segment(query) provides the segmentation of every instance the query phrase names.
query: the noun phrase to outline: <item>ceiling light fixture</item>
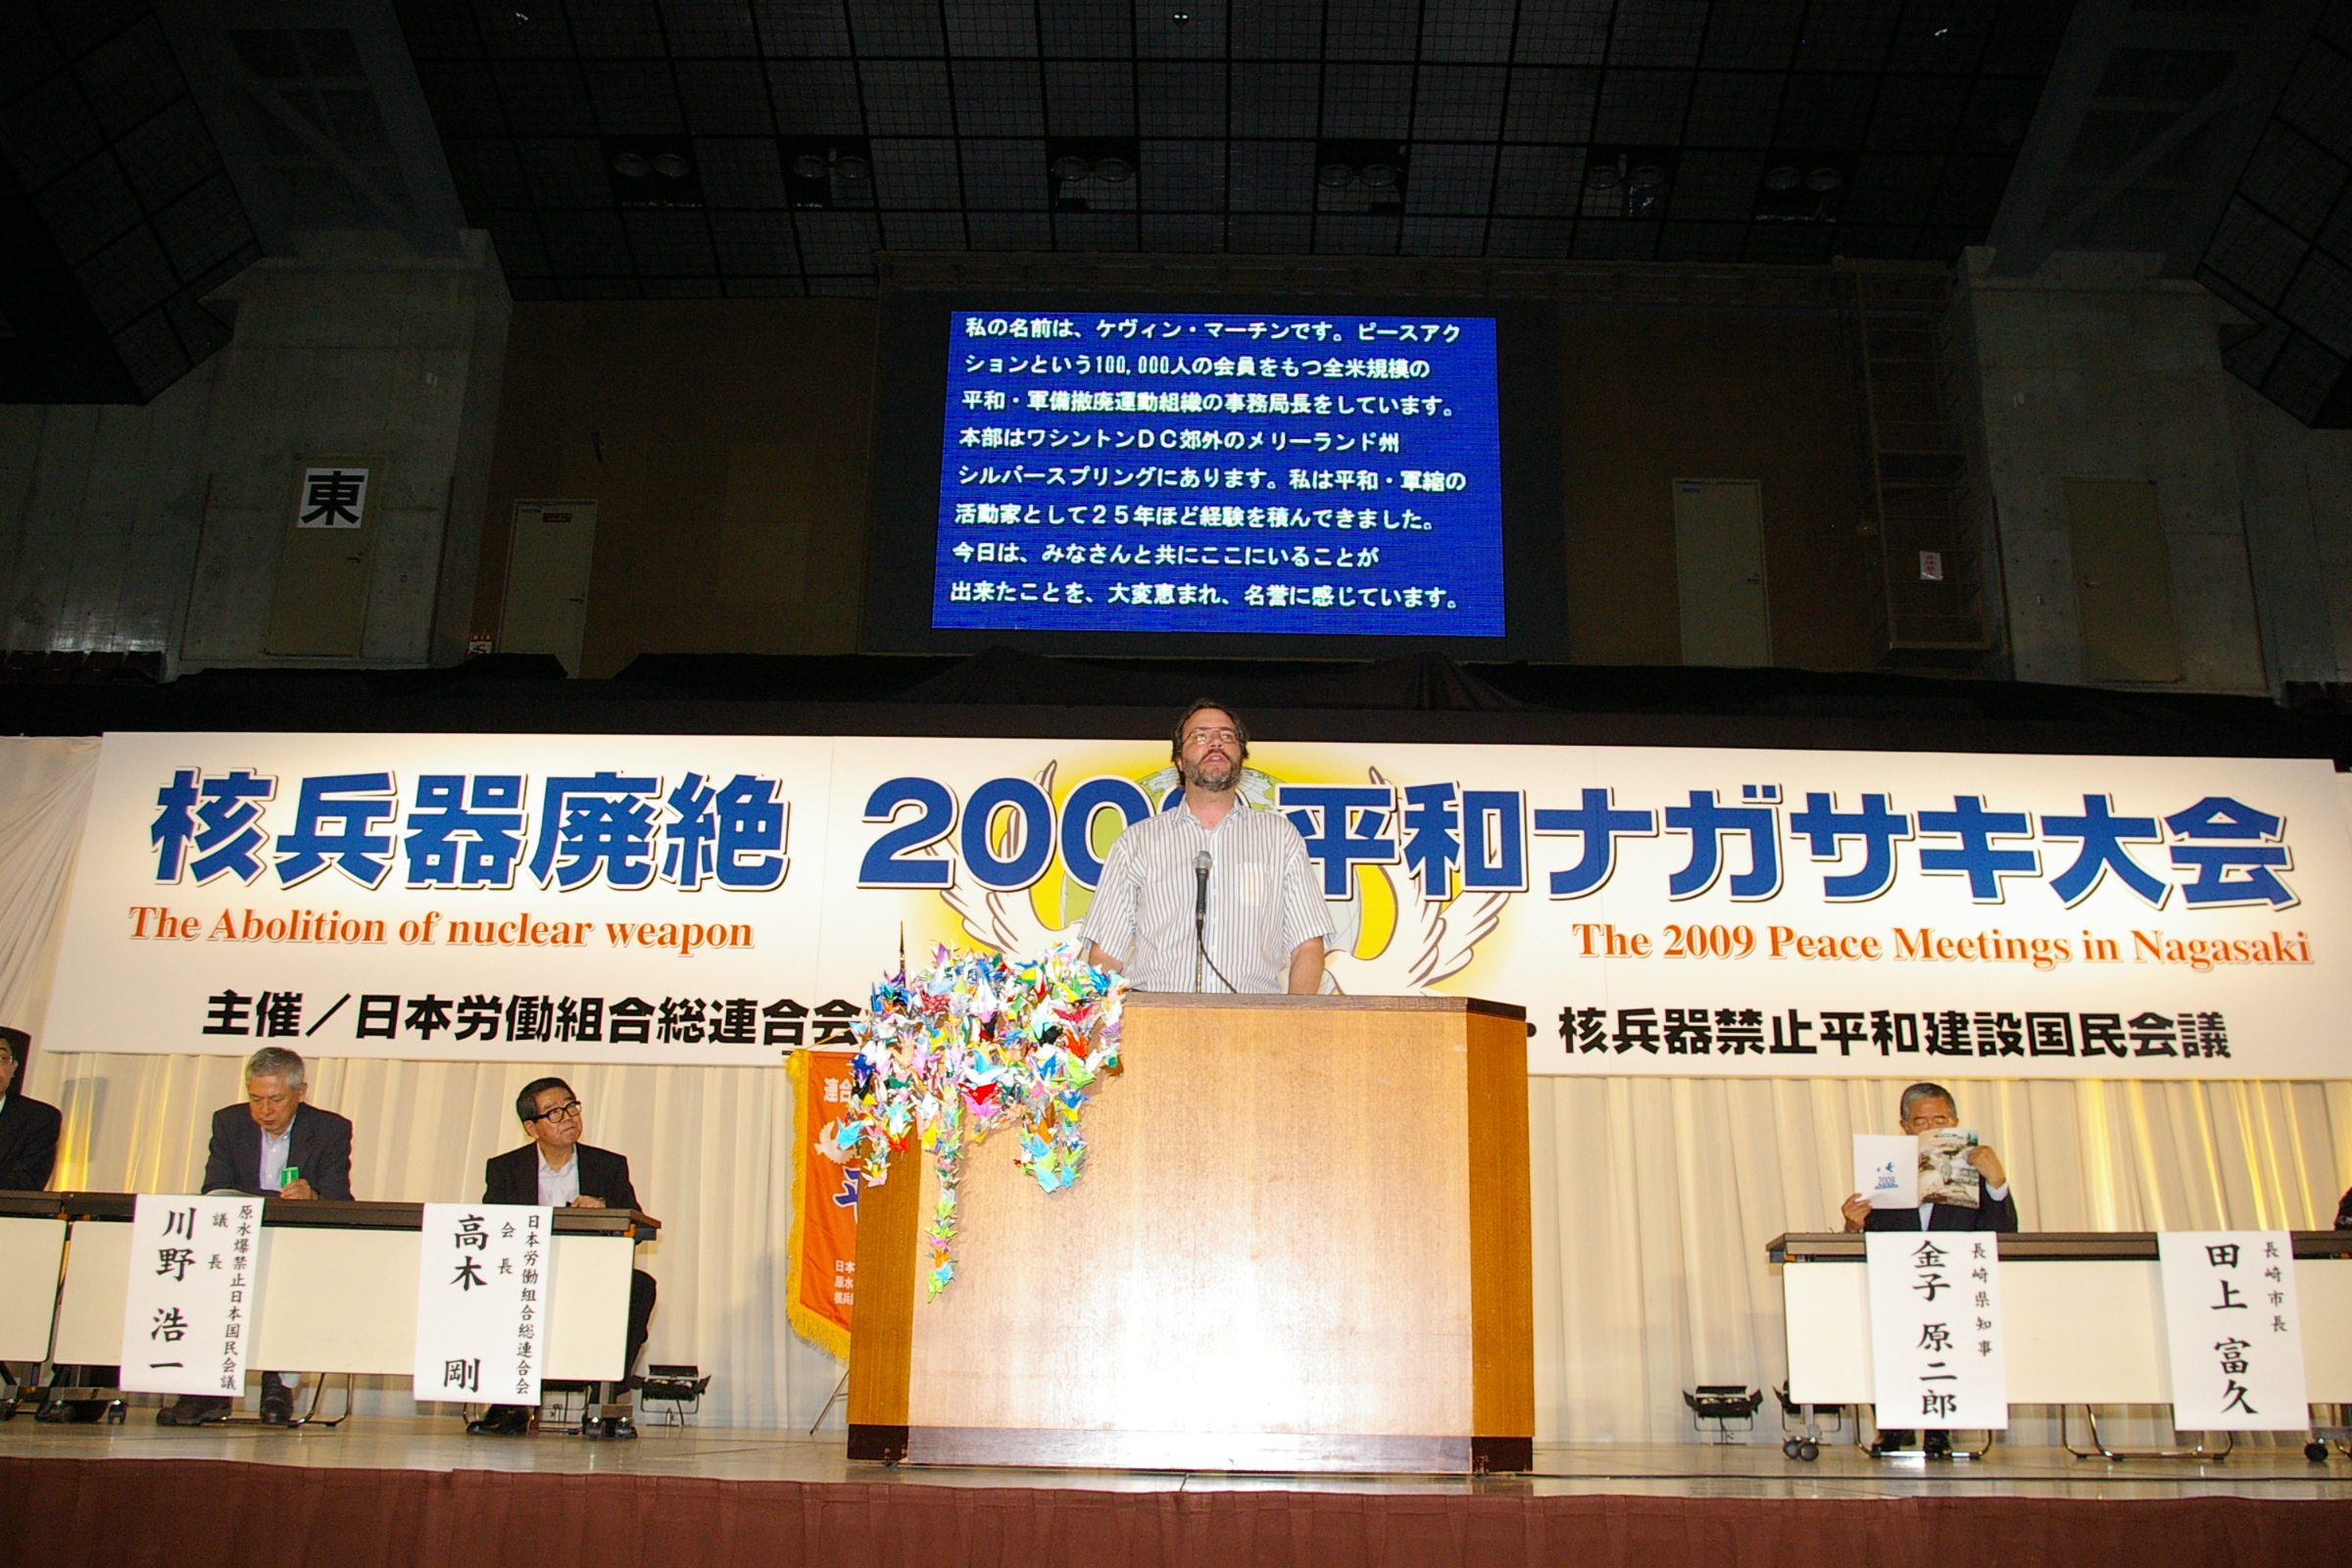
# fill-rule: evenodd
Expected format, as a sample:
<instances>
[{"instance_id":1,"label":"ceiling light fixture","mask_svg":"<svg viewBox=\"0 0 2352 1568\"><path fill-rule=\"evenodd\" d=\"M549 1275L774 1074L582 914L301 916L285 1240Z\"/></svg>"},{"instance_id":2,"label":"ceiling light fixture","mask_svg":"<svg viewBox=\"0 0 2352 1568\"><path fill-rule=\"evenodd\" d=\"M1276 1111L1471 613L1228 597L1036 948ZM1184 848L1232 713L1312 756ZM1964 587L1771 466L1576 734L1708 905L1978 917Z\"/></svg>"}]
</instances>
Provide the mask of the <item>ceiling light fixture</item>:
<instances>
[{"instance_id":1,"label":"ceiling light fixture","mask_svg":"<svg viewBox=\"0 0 2352 1568\"><path fill-rule=\"evenodd\" d=\"M829 165L823 156L812 153L804 153L794 159L791 166L793 175L803 179L815 180L827 178L829 172Z\"/></svg>"},{"instance_id":2,"label":"ceiling light fixture","mask_svg":"<svg viewBox=\"0 0 2352 1568\"><path fill-rule=\"evenodd\" d=\"M614 156L612 162L614 172L628 178L643 178L652 172L652 165L648 159L637 153L625 152Z\"/></svg>"},{"instance_id":3,"label":"ceiling light fixture","mask_svg":"<svg viewBox=\"0 0 2352 1568\"><path fill-rule=\"evenodd\" d=\"M1097 160L1092 167L1095 176L1108 183L1121 183L1131 178L1134 173L1133 166L1124 159L1114 156L1106 156Z\"/></svg>"}]
</instances>

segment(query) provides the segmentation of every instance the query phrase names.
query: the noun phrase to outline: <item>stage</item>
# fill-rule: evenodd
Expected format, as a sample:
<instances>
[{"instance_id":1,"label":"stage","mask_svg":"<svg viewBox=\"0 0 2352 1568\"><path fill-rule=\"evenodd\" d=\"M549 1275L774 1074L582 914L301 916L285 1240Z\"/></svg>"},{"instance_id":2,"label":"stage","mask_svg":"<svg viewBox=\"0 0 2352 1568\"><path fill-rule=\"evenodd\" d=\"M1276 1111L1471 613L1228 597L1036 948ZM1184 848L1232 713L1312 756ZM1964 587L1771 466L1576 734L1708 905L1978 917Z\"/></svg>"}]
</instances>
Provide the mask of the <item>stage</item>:
<instances>
[{"instance_id":1,"label":"stage","mask_svg":"<svg viewBox=\"0 0 2352 1568\"><path fill-rule=\"evenodd\" d=\"M1536 1446L1536 1474L1488 1480L898 1467L848 1461L841 1436L650 1426L636 1443L466 1438L456 1421L361 1417L340 1430L158 1429L143 1406L124 1427L0 1425L0 1568L158 1562L184 1568L298 1565L520 1564L2011 1564L2053 1561L2278 1565L2342 1561L2352 1535L2352 1460L2311 1464L2296 1447L2243 1448L2223 1462L2077 1460L2062 1449L1993 1449L1983 1462L1876 1461L1843 1445L1800 1464L1769 1446Z\"/></svg>"}]
</instances>

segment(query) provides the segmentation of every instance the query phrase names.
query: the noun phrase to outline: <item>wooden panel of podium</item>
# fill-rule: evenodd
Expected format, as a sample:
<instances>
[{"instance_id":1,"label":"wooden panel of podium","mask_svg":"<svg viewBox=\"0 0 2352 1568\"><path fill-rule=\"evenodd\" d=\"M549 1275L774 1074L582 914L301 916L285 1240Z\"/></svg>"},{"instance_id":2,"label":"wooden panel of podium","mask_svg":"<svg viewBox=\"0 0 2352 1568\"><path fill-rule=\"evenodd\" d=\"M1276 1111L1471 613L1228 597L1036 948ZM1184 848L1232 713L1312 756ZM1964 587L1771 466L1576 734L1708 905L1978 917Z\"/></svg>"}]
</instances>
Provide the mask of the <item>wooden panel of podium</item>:
<instances>
[{"instance_id":1,"label":"wooden panel of podium","mask_svg":"<svg viewBox=\"0 0 2352 1568\"><path fill-rule=\"evenodd\" d=\"M920 1300L929 1255L920 1228L938 1197L935 1172L906 1155L887 1184L863 1192L849 1418L851 1457L920 1463L1301 1471L1512 1472L1530 1467L1535 1405L1524 1010L1462 998L1248 997L1135 993L1127 1000L1120 1075L1101 1083L1083 1115L1090 1153L1076 1186L1049 1197L1015 1167L1009 1131L978 1147L963 1178L956 1279L936 1301Z\"/></svg>"}]
</instances>

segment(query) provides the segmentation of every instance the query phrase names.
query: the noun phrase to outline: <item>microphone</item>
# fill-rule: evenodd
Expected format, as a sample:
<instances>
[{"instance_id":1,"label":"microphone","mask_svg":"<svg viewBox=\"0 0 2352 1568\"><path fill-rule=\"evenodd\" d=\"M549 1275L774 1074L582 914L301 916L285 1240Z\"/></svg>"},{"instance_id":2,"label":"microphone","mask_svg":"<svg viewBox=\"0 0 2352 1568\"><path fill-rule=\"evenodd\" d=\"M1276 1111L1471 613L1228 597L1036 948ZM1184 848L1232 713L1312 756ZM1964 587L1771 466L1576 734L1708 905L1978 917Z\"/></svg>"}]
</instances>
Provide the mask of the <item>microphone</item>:
<instances>
[{"instance_id":1,"label":"microphone","mask_svg":"<svg viewBox=\"0 0 2352 1568\"><path fill-rule=\"evenodd\" d=\"M1206 954L1204 935L1206 898L1211 862L1209 851L1197 851L1194 862L1197 881L1196 915L1196 962L1195 989L1197 993L1203 989L1202 964L1225 985L1228 993L1237 990Z\"/></svg>"},{"instance_id":2,"label":"microphone","mask_svg":"<svg viewBox=\"0 0 2352 1568\"><path fill-rule=\"evenodd\" d=\"M1196 959L1195 992L1202 991L1202 963L1205 959L1204 926L1208 881L1211 864L1211 855L1205 850L1200 850L1196 855L1194 861L1197 885L1196 907Z\"/></svg>"}]
</instances>

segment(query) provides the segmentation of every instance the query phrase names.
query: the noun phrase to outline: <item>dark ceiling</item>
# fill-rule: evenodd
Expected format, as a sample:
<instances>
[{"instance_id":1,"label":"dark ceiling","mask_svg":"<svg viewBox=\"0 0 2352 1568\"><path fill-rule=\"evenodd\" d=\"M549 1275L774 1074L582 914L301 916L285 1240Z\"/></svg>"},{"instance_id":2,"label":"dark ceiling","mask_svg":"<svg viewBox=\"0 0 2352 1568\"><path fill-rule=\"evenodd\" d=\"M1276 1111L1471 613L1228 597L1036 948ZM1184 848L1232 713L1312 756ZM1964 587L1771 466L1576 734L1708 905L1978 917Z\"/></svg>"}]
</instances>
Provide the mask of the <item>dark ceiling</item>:
<instances>
[{"instance_id":1,"label":"dark ceiling","mask_svg":"<svg viewBox=\"0 0 2352 1568\"><path fill-rule=\"evenodd\" d=\"M162 26L144 0L0 0L0 403L140 403L154 397L229 339L229 325L200 301L264 254Z\"/></svg>"},{"instance_id":2,"label":"dark ceiling","mask_svg":"<svg viewBox=\"0 0 2352 1568\"><path fill-rule=\"evenodd\" d=\"M2352 0L0 0L0 402L145 402L227 337L203 298L261 254L293 254L298 230L387 226L422 255L457 255L465 226L491 230L513 291L521 300L873 294L877 252L1205 252L1812 264L1836 257L1945 261L1986 244L1994 271L2029 275L2060 249L2159 253L2164 276L2199 278L2230 306L2229 367L2307 424L2352 425Z\"/></svg>"},{"instance_id":3,"label":"dark ceiling","mask_svg":"<svg viewBox=\"0 0 2352 1568\"><path fill-rule=\"evenodd\" d=\"M1833 256L1946 259L1985 236L2074 7L2066 0L1214 0L1126 6L1072 0L394 0L468 220L491 230L518 299L872 293L874 250L1214 251L1819 263Z\"/></svg>"}]
</instances>

